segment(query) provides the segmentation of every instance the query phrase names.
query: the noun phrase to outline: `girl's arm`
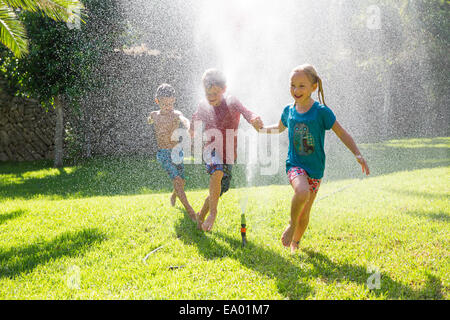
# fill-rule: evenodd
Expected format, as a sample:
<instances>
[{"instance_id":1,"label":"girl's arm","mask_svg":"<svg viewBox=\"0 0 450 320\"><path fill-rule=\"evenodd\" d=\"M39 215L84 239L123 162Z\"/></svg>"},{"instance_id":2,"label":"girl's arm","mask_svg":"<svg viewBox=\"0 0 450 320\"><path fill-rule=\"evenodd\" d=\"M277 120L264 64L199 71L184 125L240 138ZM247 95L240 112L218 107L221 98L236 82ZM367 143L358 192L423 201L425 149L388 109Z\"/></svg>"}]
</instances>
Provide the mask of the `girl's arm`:
<instances>
[{"instance_id":1,"label":"girl's arm","mask_svg":"<svg viewBox=\"0 0 450 320\"><path fill-rule=\"evenodd\" d=\"M268 126L262 127L262 128L257 131L261 133L273 134L277 134L283 132L286 128L283 124L281 120L281 118L278 123L279 124L275 124Z\"/></svg>"},{"instance_id":2,"label":"girl's arm","mask_svg":"<svg viewBox=\"0 0 450 320\"><path fill-rule=\"evenodd\" d=\"M332 129L339 138L344 144L355 156L359 164L361 165L363 174L365 172L367 176L371 173L365 159L362 156L356 144L353 139L350 135L338 122L339 121L335 121L334 126L333 124Z\"/></svg>"}]
</instances>

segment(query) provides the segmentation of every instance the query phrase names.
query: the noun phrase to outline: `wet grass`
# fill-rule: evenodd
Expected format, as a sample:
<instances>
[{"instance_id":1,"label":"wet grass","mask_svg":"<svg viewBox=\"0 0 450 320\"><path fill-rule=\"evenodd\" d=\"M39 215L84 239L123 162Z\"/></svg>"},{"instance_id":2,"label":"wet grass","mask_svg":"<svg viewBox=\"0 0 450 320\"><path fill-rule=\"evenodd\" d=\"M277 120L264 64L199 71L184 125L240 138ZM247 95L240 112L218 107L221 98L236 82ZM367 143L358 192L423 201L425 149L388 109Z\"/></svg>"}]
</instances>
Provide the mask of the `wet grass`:
<instances>
[{"instance_id":1,"label":"wet grass","mask_svg":"<svg viewBox=\"0 0 450 320\"><path fill-rule=\"evenodd\" d=\"M205 234L197 230L178 202L174 208L169 205L170 183L154 161L145 158L99 159L57 170L47 162L0 164L0 299L450 299L449 226L450 215L449 190L450 165L449 160L450 138L421 139L397 140L361 146L370 162L373 175L367 179L358 174L359 168L345 152L336 154L329 150L327 175L314 206L309 227L301 243L301 250L293 256L281 245L279 238L287 222L292 192L287 183L281 184L283 177L273 179L277 184L247 188L242 166L234 168L234 187L220 200L218 217L212 233ZM206 196L208 177L201 167L187 166L189 200L197 210ZM239 198L247 195L248 246L241 248ZM380 280L379 289L370 287L376 279Z\"/></svg>"}]
</instances>

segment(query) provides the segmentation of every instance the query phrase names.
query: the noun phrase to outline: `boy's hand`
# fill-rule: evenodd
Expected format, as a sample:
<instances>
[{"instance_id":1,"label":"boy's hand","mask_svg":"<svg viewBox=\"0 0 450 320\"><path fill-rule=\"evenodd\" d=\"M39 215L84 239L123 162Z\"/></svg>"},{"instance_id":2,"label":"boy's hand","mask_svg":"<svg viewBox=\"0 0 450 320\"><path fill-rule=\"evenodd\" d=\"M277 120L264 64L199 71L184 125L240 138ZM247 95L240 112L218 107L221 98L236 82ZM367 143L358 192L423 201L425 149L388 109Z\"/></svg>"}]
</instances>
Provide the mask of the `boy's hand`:
<instances>
[{"instance_id":1,"label":"boy's hand","mask_svg":"<svg viewBox=\"0 0 450 320\"><path fill-rule=\"evenodd\" d=\"M253 127L258 131L264 127L264 123L263 122L259 116L255 117L255 118L250 121L252 122L250 122Z\"/></svg>"},{"instance_id":2,"label":"boy's hand","mask_svg":"<svg viewBox=\"0 0 450 320\"><path fill-rule=\"evenodd\" d=\"M157 113L154 111L152 111L147 119L148 123L148 124L152 124L154 123L154 119L153 116Z\"/></svg>"},{"instance_id":3,"label":"boy's hand","mask_svg":"<svg viewBox=\"0 0 450 320\"><path fill-rule=\"evenodd\" d=\"M361 165L363 174L365 172L367 176L368 175L370 174L370 171L366 161L362 156L363 155L356 155L357 162Z\"/></svg>"}]
</instances>

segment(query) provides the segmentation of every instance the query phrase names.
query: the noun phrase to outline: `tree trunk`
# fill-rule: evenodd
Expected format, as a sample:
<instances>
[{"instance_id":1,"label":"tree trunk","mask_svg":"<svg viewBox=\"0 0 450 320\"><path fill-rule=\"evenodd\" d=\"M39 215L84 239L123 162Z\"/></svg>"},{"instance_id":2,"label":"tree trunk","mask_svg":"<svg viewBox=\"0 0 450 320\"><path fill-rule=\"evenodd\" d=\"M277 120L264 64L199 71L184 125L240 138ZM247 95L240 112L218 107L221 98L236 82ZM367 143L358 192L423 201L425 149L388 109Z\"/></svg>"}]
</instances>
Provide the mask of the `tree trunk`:
<instances>
[{"instance_id":1,"label":"tree trunk","mask_svg":"<svg viewBox=\"0 0 450 320\"><path fill-rule=\"evenodd\" d=\"M92 151L91 144L91 114L90 110L92 98L89 94L84 100L83 103L84 103L82 111L82 117L84 140L83 147L82 145L83 153L83 157L88 158L92 157L91 156L91 149Z\"/></svg>"},{"instance_id":2,"label":"tree trunk","mask_svg":"<svg viewBox=\"0 0 450 320\"><path fill-rule=\"evenodd\" d=\"M386 65L384 72L384 82L383 80L384 89L383 87L384 92L383 115L384 138L388 138L392 136L393 130L391 118L392 108L392 96L391 92L392 86L392 81L391 67Z\"/></svg>"},{"instance_id":3,"label":"tree trunk","mask_svg":"<svg viewBox=\"0 0 450 320\"><path fill-rule=\"evenodd\" d=\"M63 100L61 96L57 96L54 103L56 114L55 136L54 165L55 167L60 168L63 166L63 137L64 133L63 116Z\"/></svg>"}]
</instances>

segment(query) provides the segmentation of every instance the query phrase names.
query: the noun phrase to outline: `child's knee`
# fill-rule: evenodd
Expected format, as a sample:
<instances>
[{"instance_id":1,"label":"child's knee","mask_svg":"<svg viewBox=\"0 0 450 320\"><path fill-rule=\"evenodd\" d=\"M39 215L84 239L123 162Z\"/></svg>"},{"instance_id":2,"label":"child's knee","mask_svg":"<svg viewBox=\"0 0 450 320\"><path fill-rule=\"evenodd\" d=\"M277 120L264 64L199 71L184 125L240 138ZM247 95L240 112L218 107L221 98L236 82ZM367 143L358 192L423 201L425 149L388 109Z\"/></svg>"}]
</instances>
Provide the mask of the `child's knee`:
<instances>
[{"instance_id":1,"label":"child's knee","mask_svg":"<svg viewBox=\"0 0 450 320\"><path fill-rule=\"evenodd\" d=\"M173 182L174 186L183 186L184 184L184 178L183 180L180 176L176 176L175 178L174 176Z\"/></svg>"},{"instance_id":2,"label":"child's knee","mask_svg":"<svg viewBox=\"0 0 450 320\"><path fill-rule=\"evenodd\" d=\"M214 181L218 181L220 182L224 175L224 172L220 170L217 170L215 171L211 174L210 179Z\"/></svg>"},{"instance_id":3,"label":"child's knee","mask_svg":"<svg viewBox=\"0 0 450 320\"><path fill-rule=\"evenodd\" d=\"M307 202L310 199L311 193L309 189L297 188L295 189L294 190L296 199L303 202Z\"/></svg>"}]
</instances>

